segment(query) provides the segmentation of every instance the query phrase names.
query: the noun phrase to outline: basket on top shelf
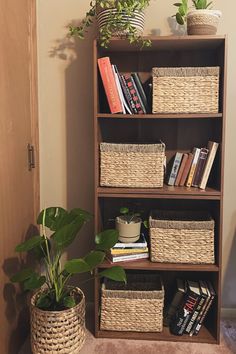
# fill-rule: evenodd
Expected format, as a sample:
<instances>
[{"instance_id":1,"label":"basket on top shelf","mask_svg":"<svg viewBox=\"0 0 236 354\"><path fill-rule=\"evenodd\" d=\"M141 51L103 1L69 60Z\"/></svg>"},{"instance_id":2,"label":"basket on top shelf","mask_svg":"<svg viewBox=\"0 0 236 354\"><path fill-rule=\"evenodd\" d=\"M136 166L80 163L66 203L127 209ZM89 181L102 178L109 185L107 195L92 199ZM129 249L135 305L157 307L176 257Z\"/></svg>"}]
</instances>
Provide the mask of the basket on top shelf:
<instances>
[{"instance_id":1,"label":"basket on top shelf","mask_svg":"<svg viewBox=\"0 0 236 354\"><path fill-rule=\"evenodd\" d=\"M154 188L163 186L164 170L165 146L163 143L157 144L123 144L101 143L100 146L100 186L119 187L127 187Z\"/></svg>"},{"instance_id":2,"label":"basket on top shelf","mask_svg":"<svg viewBox=\"0 0 236 354\"><path fill-rule=\"evenodd\" d=\"M161 332L163 328L164 287L159 276L154 274L127 274L127 284L120 283L112 281L106 279L102 286L101 295L101 312L100 329L103 330L126 331L147 332Z\"/></svg>"},{"instance_id":3,"label":"basket on top shelf","mask_svg":"<svg viewBox=\"0 0 236 354\"><path fill-rule=\"evenodd\" d=\"M149 223L151 250L151 262L158 262L201 264L215 264L214 247L214 221L208 213L192 211L152 211L149 219Z\"/></svg>"},{"instance_id":4,"label":"basket on top shelf","mask_svg":"<svg viewBox=\"0 0 236 354\"><path fill-rule=\"evenodd\" d=\"M180 67L176 68L172 67L173 68L153 68L152 72L153 78L153 113L218 113L219 109L219 83L220 67Z\"/></svg>"}]
</instances>

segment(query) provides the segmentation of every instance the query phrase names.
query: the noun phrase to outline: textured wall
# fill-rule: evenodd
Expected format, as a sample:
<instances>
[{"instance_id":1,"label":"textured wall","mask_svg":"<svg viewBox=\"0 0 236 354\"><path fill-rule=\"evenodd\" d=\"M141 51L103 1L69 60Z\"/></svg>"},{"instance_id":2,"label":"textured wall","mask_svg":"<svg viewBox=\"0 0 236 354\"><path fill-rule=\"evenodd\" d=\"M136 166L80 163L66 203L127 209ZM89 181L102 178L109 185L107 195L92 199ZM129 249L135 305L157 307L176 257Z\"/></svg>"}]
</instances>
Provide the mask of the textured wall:
<instances>
[{"instance_id":1,"label":"textured wall","mask_svg":"<svg viewBox=\"0 0 236 354\"><path fill-rule=\"evenodd\" d=\"M58 205L70 208L77 205L93 212L93 138L92 105L92 40L96 29L90 31L85 41L77 41L76 46L66 38L68 22L81 20L91 0L51 0L49 1L38 1L38 46L39 68L39 113L40 125L41 207L53 205ZM229 35L228 65L228 81L226 143L225 185L223 252L223 307L231 308L236 307L236 280L235 276L236 260L233 256L236 251L236 238L235 234L236 216L236 196L235 192L236 164L231 154L236 150L235 138L236 122L234 115L236 108L236 97L234 87L236 72L236 35L233 11L235 0L219 1L214 1L215 7L222 10L223 16L218 33ZM147 10L146 29L146 34L169 35L176 31L173 20L170 16L174 13L173 1L167 0L152 1L150 6ZM90 224L82 234L80 241L70 251L70 255L76 256L89 248L89 239L93 230ZM89 299L92 299L92 294L87 294ZM88 292L92 291L90 286Z\"/></svg>"}]
</instances>

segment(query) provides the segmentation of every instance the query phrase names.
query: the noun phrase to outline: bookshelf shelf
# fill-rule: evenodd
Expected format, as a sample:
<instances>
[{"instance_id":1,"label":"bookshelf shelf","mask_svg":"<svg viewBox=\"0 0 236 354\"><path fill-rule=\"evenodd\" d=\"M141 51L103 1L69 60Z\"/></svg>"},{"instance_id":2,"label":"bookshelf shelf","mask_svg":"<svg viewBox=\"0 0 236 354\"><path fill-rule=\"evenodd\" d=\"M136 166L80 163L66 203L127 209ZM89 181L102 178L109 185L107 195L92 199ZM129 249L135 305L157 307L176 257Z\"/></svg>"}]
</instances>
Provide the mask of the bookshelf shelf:
<instances>
[{"instance_id":1,"label":"bookshelf shelf","mask_svg":"<svg viewBox=\"0 0 236 354\"><path fill-rule=\"evenodd\" d=\"M165 326L162 333L153 333L121 331L100 331L100 306L101 280L95 279L95 336L102 338L123 338L205 343L217 344L220 340L221 271L222 263L221 255L222 241L224 148L225 144L225 126L226 112L225 107L226 65L226 36L162 36L147 38L152 40L152 47L140 50L140 47L131 46L127 40L119 39L112 39L108 49L100 48L98 42L94 41L94 145L95 159L94 163L95 217L95 231L99 232L103 229L109 228L107 221L113 219L120 207L136 205L148 215L149 211L154 209L171 210L193 210L210 212L215 221L215 234L214 238L215 256L215 264L189 264L153 263L148 259L116 263L105 261L98 268L103 269L108 268L114 265L122 265L128 273L147 272L157 272L162 277L165 289L169 293L176 278L181 277L194 280L210 280L216 292L216 297L202 328L197 336L173 336ZM107 103L101 79L98 73L97 58L109 57L112 64L116 65L121 74L137 72L143 82L150 83L152 67L192 67L220 66L219 106L219 113L207 114L145 114L141 115L133 114L110 114ZM219 147L206 190L197 188L174 187L164 184L163 188L124 188L104 187L100 186L100 165L99 146L101 142L114 143L132 143L136 144L149 143L158 143L161 139L166 145L167 166L177 152L189 153L193 148L206 146L209 140L219 142Z\"/></svg>"},{"instance_id":2,"label":"bookshelf shelf","mask_svg":"<svg viewBox=\"0 0 236 354\"><path fill-rule=\"evenodd\" d=\"M123 267L125 269L135 269L144 270L167 271L171 271L175 268L175 271L186 271L197 272L201 271L208 272L219 272L219 268L218 266L213 264L214 265L208 264L210 265L202 264L204 265L188 264L184 264L162 263L155 263L145 259L146 260L141 260L125 262L119 262L115 263L115 265L119 265ZM106 260L98 267L103 269L108 268L114 266L114 263L110 263L110 262Z\"/></svg>"},{"instance_id":3,"label":"bookshelf shelf","mask_svg":"<svg viewBox=\"0 0 236 354\"><path fill-rule=\"evenodd\" d=\"M97 118L110 119L129 119L133 120L138 119L215 119L222 118L222 113L208 114L143 114L137 115L139 114L115 114L103 113L99 113L98 115L97 113Z\"/></svg>"}]
</instances>

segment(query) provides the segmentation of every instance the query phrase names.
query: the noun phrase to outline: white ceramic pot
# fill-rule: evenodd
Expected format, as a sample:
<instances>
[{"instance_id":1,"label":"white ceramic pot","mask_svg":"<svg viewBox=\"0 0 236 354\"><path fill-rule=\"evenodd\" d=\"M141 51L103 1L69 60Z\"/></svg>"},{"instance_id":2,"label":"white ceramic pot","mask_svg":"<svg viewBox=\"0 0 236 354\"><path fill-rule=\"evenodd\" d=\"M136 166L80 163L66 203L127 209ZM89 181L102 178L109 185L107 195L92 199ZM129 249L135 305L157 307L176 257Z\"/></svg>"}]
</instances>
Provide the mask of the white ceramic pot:
<instances>
[{"instance_id":1,"label":"white ceramic pot","mask_svg":"<svg viewBox=\"0 0 236 354\"><path fill-rule=\"evenodd\" d=\"M189 35L215 35L218 27L219 21L222 15L221 11L205 9L206 10L194 10L189 12L187 16L187 31Z\"/></svg>"},{"instance_id":2,"label":"white ceramic pot","mask_svg":"<svg viewBox=\"0 0 236 354\"><path fill-rule=\"evenodd\" d=\"M136 242L140 237L141 223L141 219L137 217L134 218L131 222L127 222L127 217L125 216L118 216L120 217L116 217L116 228L119 234L119 241L125 243Z\"/></svg>"}]
</instances>

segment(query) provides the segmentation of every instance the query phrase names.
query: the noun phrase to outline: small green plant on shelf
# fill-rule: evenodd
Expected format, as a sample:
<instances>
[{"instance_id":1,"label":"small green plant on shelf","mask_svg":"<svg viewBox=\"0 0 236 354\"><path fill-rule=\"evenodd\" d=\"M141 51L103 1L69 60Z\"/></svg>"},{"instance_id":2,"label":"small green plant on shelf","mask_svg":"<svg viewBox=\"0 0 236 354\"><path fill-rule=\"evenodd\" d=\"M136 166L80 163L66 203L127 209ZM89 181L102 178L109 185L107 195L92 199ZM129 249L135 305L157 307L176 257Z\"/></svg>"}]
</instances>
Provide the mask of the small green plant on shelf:
<instances>
[{"instance_id":1,"label":"small green plant on shelf","mask_svg":"<svg viewBox=\"0 0 236 354\"><path fill-rule=\"evenodd\" d=\"M177 23L180 25L184 25L186 21L188 12L189 10L188 0L183 0L180 2L174 3L174 6L178 7L178 10L176 14L174 15L173 15L176 19ZM213 2L207 2L207 0L192 0L193 6L196 10L198 10L209 9Z\"/></svg>"},{"instance_id":2,"label":"small green plant on shelf","mask_svg":"<svg viewBox=\"0 0 236 354\"><path fill-rule=\"evenodd\" d=\"M137 14L142 14L143 10L149 6L151 0L94 0L90 2L90 7L85 16L80 26L75 26L71 25L69 29L71 35L83 39L86 32L96 18L100 16L99 28L100 42L100 46L107 48L113 35L117 35L120 37L126 36L131 44L141 44L142 47L151 45L151 41L143 38L140 32L140 27L135 24L140 21L140 16L136 22L135 18Z\"/></svg>"},{"instance_id":3,"label":"small green plant on shelf","mask_svg":"<svg viewBox=\"0 0 236 354\"><path fill-rule=\"evenodd\" d=\"M39 267L36 269L43 269L43 272L38 272L31 268L24 268L12 277L10 281L22 283L24 290L38 290L36 305L38 308L49 311L59 311L76 306L76 298L72 287L68 285L69 280L76 274L87 273L89 279L96 276L109 278L113 280L126 282L126 276L122 267L116 266L100 272L96 275L94 271L103 261L105 257L105 252L115 245L118 239L118 232L112 229L106 230L96 235L95 240L95 249L82 258L72 259L65 262L64 266L62 266L61 258L65 250L72 244L83 225L91 219L92 215L86 211L78 208L68 211L59 207L51 207L41 211L36 222L41 226L41 233L16 246L16 252L33 252L38 259ZM50 231L50 237L46 229L47 227Z\"/></svg>"},{"instance_id":4,"label":"small green plant on shelf","mask_svg":"<svg viewBox=\"0 0 236 354\"><path fill-rule=\"evenodd\" d=\"M119 211L120 213L124 218L128 224L138 219L142 220L141 216L142 212L136 212L132 211L127 207L121 207ZM143 223L146 228L148 228L148 224L147 220L144 220Z\"/></svg>"}]
</instances>

